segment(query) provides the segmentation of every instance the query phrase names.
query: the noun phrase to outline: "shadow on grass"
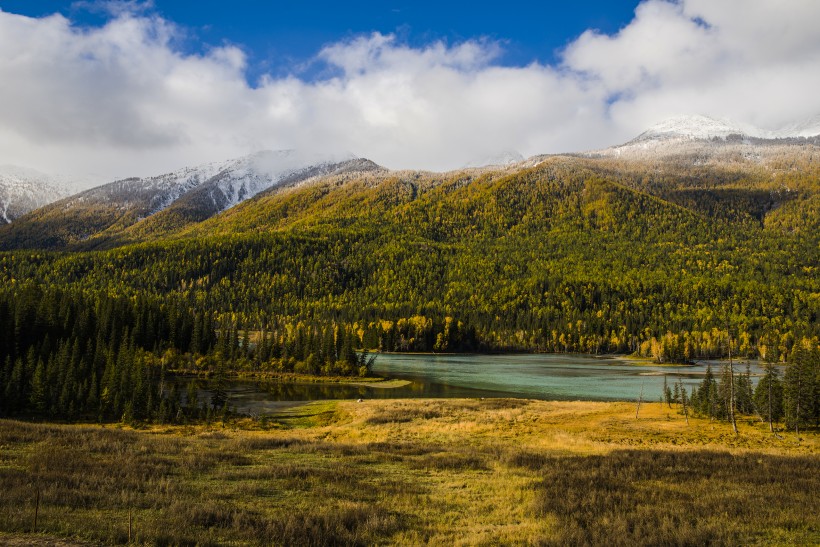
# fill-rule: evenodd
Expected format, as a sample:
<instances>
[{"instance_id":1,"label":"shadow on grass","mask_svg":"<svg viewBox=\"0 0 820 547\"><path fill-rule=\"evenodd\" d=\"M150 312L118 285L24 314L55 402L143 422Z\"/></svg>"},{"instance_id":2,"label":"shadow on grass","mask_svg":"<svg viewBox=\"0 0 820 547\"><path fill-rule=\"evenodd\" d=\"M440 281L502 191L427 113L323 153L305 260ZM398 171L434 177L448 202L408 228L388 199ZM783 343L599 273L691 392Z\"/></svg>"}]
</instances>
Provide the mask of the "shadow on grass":
<instances>
[{"instance_id":1,"label":"shadow on grass","mask_svg":"<svg viewBox=\"0 0 820 547\"><path fill-rule=\"evenodd\" d=\"M736 455L707 451L670 452L666 451L621 451L602 456L545 457L527 452L510 458L509 462L527 469L538 468L543 479L536 484L535 511L539 516L556 516L560 525L554 536L541 540L543 545L676 545L743 544L777 541L787 537L810 543L820 540L820 460L816 457L780 457L757 454Z\"/></svg>"}]
</instances>

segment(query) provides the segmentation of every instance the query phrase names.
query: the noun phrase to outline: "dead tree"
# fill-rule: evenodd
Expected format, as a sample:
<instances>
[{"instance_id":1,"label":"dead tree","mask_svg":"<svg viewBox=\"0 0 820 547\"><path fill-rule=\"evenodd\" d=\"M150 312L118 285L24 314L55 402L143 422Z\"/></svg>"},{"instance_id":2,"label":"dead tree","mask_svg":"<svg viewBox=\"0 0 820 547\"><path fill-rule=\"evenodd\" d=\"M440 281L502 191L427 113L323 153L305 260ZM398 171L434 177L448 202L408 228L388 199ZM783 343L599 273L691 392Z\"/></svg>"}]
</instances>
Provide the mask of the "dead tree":
<instances>
[{"instance_id":1,"label":"dead tree","mask_svg":"<svg viewBox=\"0 0 820 547\"><path fill-rule=\"evenodd\" d=\"M687 425L689 425L688 413L687 398L686 391L682 383L682 381L680 378L678 379L679 387L680 398L683 408L684 414L686 421Z\"/></svg>"},{"instance_id":2,"label":"dead tree","mask_svg":"<svg viewBox=\"0 0 820 547\"><path fill-rule=\"evenodd\" d=\"M638 414L642 403L644 388L644 384L642 381L641 389L639 397L637 401L636 412L636 419L638 419Z\"/></svg>"},{"instance_id":3,"label":"dead tree","mask_svg":"<svg viewBox=\"0 0 820 547\"><path fill-rule=\"evenodd\" d=\"M730 388L728 406L728 413L735 435L738 436L738 431L736 422L734 409L735 405L734 378L733 364L732 360L731 345L732 342L731 337L731 333L727 326L727 328L729 363L729 386Z\"/></svg>"}]
</instances>

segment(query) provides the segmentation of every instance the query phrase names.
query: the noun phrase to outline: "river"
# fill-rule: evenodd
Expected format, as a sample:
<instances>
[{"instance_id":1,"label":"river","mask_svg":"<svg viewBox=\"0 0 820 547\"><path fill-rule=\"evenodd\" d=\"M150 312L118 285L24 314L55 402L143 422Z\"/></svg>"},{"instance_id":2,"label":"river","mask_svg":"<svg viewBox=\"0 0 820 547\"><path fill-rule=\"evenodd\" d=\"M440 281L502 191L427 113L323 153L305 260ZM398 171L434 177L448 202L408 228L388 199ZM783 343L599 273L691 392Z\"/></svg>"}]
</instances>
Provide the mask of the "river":
<instances>
[{"instance_id":1,"label":"river","mask_svg":"<svg viewBox=\"0 0 820 547\"><path fill-rule=\"evenodd\" d=\"M444 398L508 397L550 400L582 400L603 401L636 400L642 392L644 400L657 401L661 396L665 376L670 387L680 379L689 390L702 380L708 363L717 377L720 373L721 362L699 362L693 365L663 366L622 357L601 357L585 355L550 354L462 355L407 354L379 354L372 371L379 376L409 381L405 386L392 388L372 387L360 385L232 380L229 385L230 405L240 412L267 413L304 401L333 399ZM761 373L760 365L753 363L750 368L753 376ZM745 363L735 363L735 373L745 372ZM210 387L203 381L203 392Z\"/></svg>"}]
</instances>

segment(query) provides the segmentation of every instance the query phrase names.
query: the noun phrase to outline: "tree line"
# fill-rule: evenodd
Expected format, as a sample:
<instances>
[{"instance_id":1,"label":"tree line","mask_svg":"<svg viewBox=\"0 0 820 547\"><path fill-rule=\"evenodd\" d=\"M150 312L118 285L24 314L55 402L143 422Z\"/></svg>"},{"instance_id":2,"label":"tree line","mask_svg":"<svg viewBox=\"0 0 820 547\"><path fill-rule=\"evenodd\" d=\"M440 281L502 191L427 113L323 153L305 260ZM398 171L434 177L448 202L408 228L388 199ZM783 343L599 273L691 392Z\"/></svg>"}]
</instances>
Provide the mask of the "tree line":
<instances>
[{"instance_id":1,"label":"tree line","mask_svg":"<svg viewBox=\"0 0 820 547\"><path fill-rule=\"evenodd\" d=\"M745 371L736 372L730 362L723 364L717 374L709 364L701 382L689 392L682 382L678 381L670 385L664 380L662 399L668 406L679 405L681 413L691 413L712 419L731 422L735 429L738 415L755 416L767 423L771 431L775 433L775 424L783 423L784 428L797 432L809 428L817 429L820 425L820 344L815 340L801 340L785 365L778 365L771 357L762 363L764 372L755 386L747 363Z\"/></svg>"},{"instance_id":2,"label":"tree line","mask_svg":"<svg viewBox=\"0 0 820 547\"><path fill-rule=\"evenodd\" d=\"M354 350L359 345L352 331L341 326L320 330L302 325L280 325L268 332L257 333L254 343L250 331L238 331L235 325L217 323L210 312L194 309L178 301L163 301L146 298L128 299L30 286L20 291L0 291L0 355L4 355L0 374L0 413L7 415L32 415L53 418L168 422L209 417L213 412L226 412L228 402L224 383L228 374L239 371L286 372L333 376L367 376L374 359ZM182 389L175 376L192 373L209 377L215 387L207 398L200 400L196 388Z\"/></svg>"}]
</instances>

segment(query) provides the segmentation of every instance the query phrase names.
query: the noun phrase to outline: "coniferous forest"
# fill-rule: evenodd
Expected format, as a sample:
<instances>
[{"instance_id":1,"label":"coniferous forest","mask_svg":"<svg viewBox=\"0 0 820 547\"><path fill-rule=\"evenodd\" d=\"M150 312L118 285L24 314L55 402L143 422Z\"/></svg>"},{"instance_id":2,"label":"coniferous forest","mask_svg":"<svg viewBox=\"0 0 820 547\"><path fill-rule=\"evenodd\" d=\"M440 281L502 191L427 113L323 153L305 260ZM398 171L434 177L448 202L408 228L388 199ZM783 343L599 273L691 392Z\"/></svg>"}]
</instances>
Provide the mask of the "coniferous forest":
<instances>
[{"instance_id":1,"label":"coniferous forest","mask_svg":"<svg viewBox=\"0 0 820 547\"><path fill-rule=\"evenodd\" d=\"M387 173L340 177L268 192L202 222L173 217L132 223L73 239L61 236L57 246L33 237L37 225L23 221L0 229L0 245L11 250L0 254L0 384L4 414L32 413L50 416L171 420L203 412L165 378L181 371L222 375L234 372L289 372L329 376L367 376L370 359L361 351L489 352L508 351L636 354L667 363L734 356L800 364L800 373L802 398L801 423L817 422L820 253L817 174L810 167L776 172L660 168L556 157L534 167L510 172L462 172L443 175ZM722 415L707 386L693 395L694 410ZM75 219L65 233L82 233L84 221ZM775 391L791 386L788 374L779 380Z\"/></svg>"}]
</instances>

